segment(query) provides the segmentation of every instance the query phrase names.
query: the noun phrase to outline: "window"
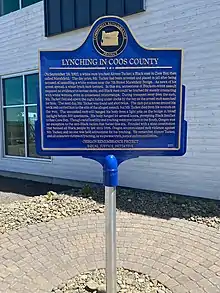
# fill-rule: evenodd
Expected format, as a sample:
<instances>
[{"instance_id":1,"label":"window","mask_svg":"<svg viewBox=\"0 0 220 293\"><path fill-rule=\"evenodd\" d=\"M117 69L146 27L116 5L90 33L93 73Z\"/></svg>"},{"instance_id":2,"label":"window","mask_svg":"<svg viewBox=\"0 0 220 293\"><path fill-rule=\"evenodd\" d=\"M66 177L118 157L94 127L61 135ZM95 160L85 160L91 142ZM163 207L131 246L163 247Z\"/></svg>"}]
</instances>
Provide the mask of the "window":
<instances>
[{"instance_id":1,"label":"window","mask_svg":"<svg viewBox=\"0 0 220 293\"><path fill-rule=\"evenodd\" d=\"M38 74L31 74L27 75L8 78L3 79L3 104L4 126L5 156L27 157L38 158L41 157L36 154L35 145L35 122L37 118L37 94L38 78Z\"/></svg>"},{"instance_id":2,"label":"window","mask_svg":"<svg viewBox=\"0 0 220 293\"><path fill-rule=\"evenodd\" d=\"M4 15L9 13L20 9L33 4L38 2L42 0L0 0L0 9L1 15Z\"/></svg>"},{"instance_id":3,"label":"window","mask_svg":"<svg viewBox=\"0 0 220 293\"><path fill-rule=\"evenodd\" d=\"M73 30L85 27L90 25L98 18L102 16L109 15L116 15L121 17L141 12L145 10L145 0L44 0L45 30L45 34L47 37L67 32Z\"/></svg>"},{"instance_id":4,"label":"window","mask_svg":"<svg viewBox=\"0 0 220 293\"><path fill-rule=\"evenodd\" d=\"M38 2L42 0L22 0L22 3L21 8L28 6L29 6Z\"/></svg>"}]
</instances>

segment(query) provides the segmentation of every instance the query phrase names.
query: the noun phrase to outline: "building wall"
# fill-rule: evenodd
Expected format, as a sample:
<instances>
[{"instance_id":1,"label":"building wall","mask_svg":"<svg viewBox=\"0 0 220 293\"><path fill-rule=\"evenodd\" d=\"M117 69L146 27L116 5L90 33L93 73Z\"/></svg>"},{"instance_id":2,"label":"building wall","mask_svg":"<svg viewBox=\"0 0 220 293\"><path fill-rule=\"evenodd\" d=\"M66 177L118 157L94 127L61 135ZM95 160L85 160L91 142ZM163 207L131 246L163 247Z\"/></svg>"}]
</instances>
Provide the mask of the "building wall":
<instances>
[{"instance_id":1,"label":"building wall","mask_svg":"<svg viewBox=\"0 0 220 293\"><path fill-rule=\"evenodd\" d=\"M188 124L188 147L187 154L183 157L148 157L130 160L120 165L120 185L125 186L211 198L220 199L220 61L220 0L203 1L199 0L172 0L168 1L158 0L147 0L146 12L131 16L126 18L137 39L144 45L148 47L179 47L184 49L183 83L187 86L186 117ZM83 41L87 35L89 27L61 35L48 38L44 38L44 26L43 1L0 18L0 76L15 74L38 69L38 49L69 49L78 47ZM76 157L54 157L51 162L30 159L0 158L0 170L17 172L86 181L102 182L102 171L100 166L93 161ZM0 150L3 158L2 144Z\"/></svg>"}]
</instances>

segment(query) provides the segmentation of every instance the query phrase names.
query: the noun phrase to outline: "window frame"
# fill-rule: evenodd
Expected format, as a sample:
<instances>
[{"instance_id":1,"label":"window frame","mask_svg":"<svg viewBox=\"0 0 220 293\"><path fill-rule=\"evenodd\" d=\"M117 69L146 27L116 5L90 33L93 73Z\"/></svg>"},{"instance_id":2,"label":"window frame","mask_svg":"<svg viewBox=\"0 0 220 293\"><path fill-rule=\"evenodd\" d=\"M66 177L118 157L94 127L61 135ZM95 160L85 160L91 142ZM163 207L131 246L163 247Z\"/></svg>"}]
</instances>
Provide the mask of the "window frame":
<instances>
[{"instance_id":1,"label":"window frame","mask_svg":"<svg viewBox=\"0 0 220 293\"><path fill-rule=\"evenodd\" d=\"M12 11L11 11L7 13L3 13L4 9L4 5L3 0L0 0L0 16L8 15L9 14L13 12L18 11L26 7L28 7L41 1L42 1L44 0L39 0L38 2L31 4L27 6L24 6L23 8L22 4L22 0L18 0L19 4L19 9Z\"/></svg>"},{"instance_id":2,"label":"window frame","mask_svg":"<svg viewBox=\"0 0 220 293\"><path fill-rule=\"evenodd\" d=\"M27 135L28 131L27 124L27 111L28 107L34 106L37 107L37 103L33 104L30 104L26 103L26 94L25 77L29 75L38 74L39 74L39 70L32 70L30 71L26 71L24 72L7 75L1 76L1 104L2 126L2 158L6 159L10 158L11 159L15 159L33 161L47 162L51 163L52 161L52 157L48 158L40 157L42 158L28 156L28 139ZM24 111L24 131L25 139L24 137L25 146L24 153L25 151L25 156L19 156L7 155L6 153L5 128L5 118L4 109L12 108L16 108L17 107L23 107ZM3 81L6 79L10 78L14 78L16 77L22 77L23 93L23 102L22 104L14 105L4 105L4 93L3 86L4 88Z\"/></svg>"}]
</instances>

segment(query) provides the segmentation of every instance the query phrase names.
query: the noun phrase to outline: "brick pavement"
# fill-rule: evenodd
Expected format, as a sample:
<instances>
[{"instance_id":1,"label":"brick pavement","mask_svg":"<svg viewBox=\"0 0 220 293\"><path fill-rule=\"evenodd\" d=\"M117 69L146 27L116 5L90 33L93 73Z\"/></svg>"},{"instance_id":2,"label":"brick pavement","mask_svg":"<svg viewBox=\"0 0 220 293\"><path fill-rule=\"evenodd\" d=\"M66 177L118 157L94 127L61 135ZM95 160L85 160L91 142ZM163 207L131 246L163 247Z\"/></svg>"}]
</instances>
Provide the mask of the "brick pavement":
<instances>
[{"instance_id":1,"label":"brick pavement","mask_svg":"<svg viewBox=\"0 0 220 293\"><path fill-rule=\"evenodd\" d=\"M117 233L118 261L117 265L142 272L156 278L168 287L175 293L220 293L220 232L207 226L179 219L166 220L125 213L117 213ZM80 273L97 268L105 268L104 231L104 214L98 214L62 219L38 224L0 235L0 292L15 293L50 292L53 287Z\"/></svg>"}]
</instances>

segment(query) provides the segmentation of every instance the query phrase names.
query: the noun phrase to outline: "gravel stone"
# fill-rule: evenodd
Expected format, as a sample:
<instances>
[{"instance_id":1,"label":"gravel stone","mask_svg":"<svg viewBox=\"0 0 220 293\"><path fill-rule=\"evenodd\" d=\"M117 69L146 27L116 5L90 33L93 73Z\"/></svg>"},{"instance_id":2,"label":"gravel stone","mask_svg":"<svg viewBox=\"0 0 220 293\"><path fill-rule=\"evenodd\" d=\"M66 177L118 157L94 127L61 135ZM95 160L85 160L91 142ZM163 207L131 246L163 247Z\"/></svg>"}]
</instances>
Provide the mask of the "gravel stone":
<instances>
[{"instance_id":1,"label":"gravel stone","mask_svg":"<svg viewBox=\"0 0 220 293\"><path fill-rule=\"evenodd\" d=\"M99 285L97 289L97 293L106 293L106 285L104 284L100 284L102 285Z\"/></svg>"},{"instance_id":2,"label":"gravel stone","mask_svg":"<svg viewBox=\"0 0 220 293\"><path fill-rule=\"evenodd\" d=\"M91 280L86 284L85 288L87 291L92 292L96 291L98 289L98 285L95 281ZM85 280L84 276L86 275L82 275L81 278L83 280Z\"/></svg>"},{"instance_id":3,"label":"gravel stone","mask_svg":"<svg viewBox=\"0 0 220 293\"><path fill-rule=\"evenodd\" d=\"M159 282L153 279L153 280L148 276L141 273L135 272L122 268L118 268L117 273L118 293L130 293L128 292L137 293L172 293L172 291ZM90 292L101 293L106 293L105 278L105 269L99 269L92 271L77 276L70 281L77 286L76 290L68 286L69 282L58 287L53 289L52 292L58 293L60 289L62 293L86 293ZM87 275L88 282L86 284L84 277L83 276Z\"/></svg>"}]
</instances>

